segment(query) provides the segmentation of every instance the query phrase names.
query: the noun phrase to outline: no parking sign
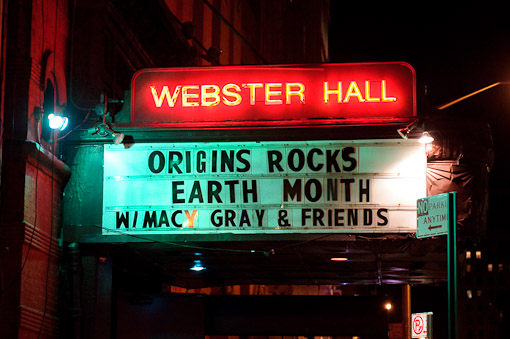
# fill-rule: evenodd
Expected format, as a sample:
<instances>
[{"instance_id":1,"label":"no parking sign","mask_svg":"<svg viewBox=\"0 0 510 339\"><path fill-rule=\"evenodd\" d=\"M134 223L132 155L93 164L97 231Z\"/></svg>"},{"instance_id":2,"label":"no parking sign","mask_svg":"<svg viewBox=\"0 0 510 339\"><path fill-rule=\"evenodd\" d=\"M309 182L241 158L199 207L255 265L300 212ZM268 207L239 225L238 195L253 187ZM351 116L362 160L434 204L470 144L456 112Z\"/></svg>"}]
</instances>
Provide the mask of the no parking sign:
<instances>
[{"instance_id":1,"label":"no parking sign","mask_svg":"<svg viewBox=\"0 0 510 339\"><path fill-rule=\"evenodd\" d=\"M411 316L411 330L412 338L421 338L432 339L432 312L427 312L425 313L413 313Z\"/></svg>"}]
</instances>

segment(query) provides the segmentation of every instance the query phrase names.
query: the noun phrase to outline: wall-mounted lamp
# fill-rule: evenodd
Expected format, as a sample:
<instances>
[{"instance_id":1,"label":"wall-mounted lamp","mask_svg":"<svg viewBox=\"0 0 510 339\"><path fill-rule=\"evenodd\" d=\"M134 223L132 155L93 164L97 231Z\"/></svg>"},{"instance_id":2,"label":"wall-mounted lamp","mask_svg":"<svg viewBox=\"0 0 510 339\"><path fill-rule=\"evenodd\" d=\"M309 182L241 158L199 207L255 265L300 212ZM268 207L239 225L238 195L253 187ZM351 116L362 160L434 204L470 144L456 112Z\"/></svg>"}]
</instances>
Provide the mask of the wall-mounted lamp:
<instances>
[{"instance_id":1,"label":"wall-mounted lamp","mask_svg":"<svg viewBox=\"0 0 510 339\"><path fill-rule=\"evenodd\" d=\"M125 136L124 134L119 132L115 132L109 125L105 123L102 123L88 130L92 134L97 134L103 137L107 137L109 136L113 139L114 143L115 144L119 144L123 141Z\"/></svg>"},{"instance_id":2,"label":"wall-mounted lamp","mask_svg":"<svg viewBox=\"0 0 510 339\"><path fill-rule=\"evenodd\" d=\"M68 125L69 119L61 114L57 113L52 113L46 114L42 107L38 106L34 108L34 116L37 121L42 121L45 125L47 120L47 127L52 129L61 131L65 129Z\"/></svg>"},{"instance_id":3,"label":"wall-mounted lamp","mask_svg":"<svg viewBox=\"0 0 510 339\"><path fill-rule=\"evenodd\" d=\"M49 113L47 117L49 122L49 126L51 129L56 130L62 131L68 126L69 120L67 117L57 114L53 113Z\"/></svg>"},{"instance_id":4,"label":"wall-mounted lamp","mask_svg":"<svg viewBox=\"0 0 510 339\"><path fill-rule=\"evenodd\" d=\"M413 122L407 125L406 127L398 129L397 130L398 133L402 138L407 140L410 132L416 127L417 121L413 121Z\"/></svg>"},{"instance_id":5,"label":"wall-mounted lamp","mask_svg":"<svg viewBox=\"0 0 510 339\"><path fill-rule=\"evenodd\" d=\"M403 128L397 129L397 132L402 138L407 140L411 131L416 128L418 124L418 120L414 121ZM422 129L423 131L421 136L418 141L423 144L427 144L433 142L434 138L432 137L428 131L426 131L422 123Z\"/></svg>"}]
</instances>

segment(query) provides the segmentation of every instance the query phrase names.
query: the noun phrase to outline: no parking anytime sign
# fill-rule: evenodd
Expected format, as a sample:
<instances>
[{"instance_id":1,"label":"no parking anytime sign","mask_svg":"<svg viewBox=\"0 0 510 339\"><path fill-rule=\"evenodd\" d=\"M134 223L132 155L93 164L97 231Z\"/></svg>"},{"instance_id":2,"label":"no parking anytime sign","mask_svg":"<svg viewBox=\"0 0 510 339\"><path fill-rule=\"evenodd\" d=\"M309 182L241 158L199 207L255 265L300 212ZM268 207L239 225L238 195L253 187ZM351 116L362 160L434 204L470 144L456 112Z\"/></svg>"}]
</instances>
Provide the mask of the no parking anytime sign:
<instances>
[{"instance_id":1,"label":"no parking anytime sign","mask_svg":"<svg viewBox=\"0 0 510 339\"><path fill-rule=\"evenodd\" d=\"M448 234L448 230L450 222L455 220L455 211L451 210L453 206L450 200L450 195L455 196L455 192L451 192L419 199L417 201L417 227L416 238L423 238Z\"/></svg>"},{"instance_id":2,"label":"no parking anytime sign","mask_svg":"<svg viewBox=\"0 0 510 339\"><path fill-rule=\"evenodd\" d=\"M411 330L412 338L425 338L430 339L432 334L432 312L427 312L425 313L413 313L411 317Z\"/></svg>"}]
</instances>

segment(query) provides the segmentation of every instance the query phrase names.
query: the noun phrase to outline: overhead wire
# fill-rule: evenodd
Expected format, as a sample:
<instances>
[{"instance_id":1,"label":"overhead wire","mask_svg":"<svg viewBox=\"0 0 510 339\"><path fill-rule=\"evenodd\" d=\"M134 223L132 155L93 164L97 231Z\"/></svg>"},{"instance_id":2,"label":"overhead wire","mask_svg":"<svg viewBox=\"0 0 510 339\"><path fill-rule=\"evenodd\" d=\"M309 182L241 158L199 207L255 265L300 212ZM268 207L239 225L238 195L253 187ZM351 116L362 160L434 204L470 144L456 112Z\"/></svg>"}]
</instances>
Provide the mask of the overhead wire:
<instances>
[{"instance_id":1,"label":"overhead wire","mask_svg":"<svg viewBox=\"0 0 510 339\"><path fill-rule=\"evenodd\" d=\"M64 135L61 137L59 137L55 140L59 141L65 138L73 132L81 127L88 119L92 111L90 110L89 110L83 120L77 125L71 129Z\"/></svg>"},{"instance_id":2,"label":"overhead wire","mask_svg":"<svg viewBox=\"0 0 510 339\"><path fill-rule=\"evenodd\" d=\"M245 249L219 248L221 247L209 247L179 243L180 242L163 241L140 235L131 233L125 232L121 230L114 230L98 225L94 225L94 227L111 232L117 233L119 235L123 235L148 242L156 243L178 247L196 249L214 251L218 251L238 253L259 253L267 256L271 254L276 254L276 252L282 250L312 242L318 241L326 238L332 236L331 234L322 235L312 239L308 239L304 241L289 244L275 248L272 248L267 250Z\"/></svg>"},{"instance_id":3,"label":"overhead wire","mask_svg":"<svg viewBox=\"0 0 510 339\"><path fill-rule=\"evenodd\" d=\"M182 243L166 241L156 240L151 238L133 234L117 230L108 229L98 225L94 225L94 227L110 232L114 232L120 235L125 235L136 239L143 240L147 242L151 242L156 243L178 247L196 249L214 251L219 251L239 253L258 253L268 255L270 251L266 251L251 249L252 250L237 249L227 248L209 247L194 245L182 244Z\"/></svg>"}]
</instances>

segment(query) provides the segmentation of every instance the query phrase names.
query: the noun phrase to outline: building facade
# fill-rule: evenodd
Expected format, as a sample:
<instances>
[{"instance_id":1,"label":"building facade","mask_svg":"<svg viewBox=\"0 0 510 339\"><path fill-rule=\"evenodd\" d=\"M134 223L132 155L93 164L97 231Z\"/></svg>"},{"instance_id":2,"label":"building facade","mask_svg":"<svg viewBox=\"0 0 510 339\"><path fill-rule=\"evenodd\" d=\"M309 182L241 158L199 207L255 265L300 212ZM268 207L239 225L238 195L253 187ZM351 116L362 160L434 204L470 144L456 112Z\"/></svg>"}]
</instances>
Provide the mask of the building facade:
<instances>
[{"instance_id":1,"label":"building facade","mask_svg":"<svg viewBox=\"0 0 510 339\"><path fill-rule=\"evenodd\" d=\"M493 324L506 317L505 304L495 307L482 291L484 282L469 275L485 266L475 252L487 223L487 170L492 164L492 153L479 150L492 148L490 132L478 123L466 123L462 131L424 103L418 89L418 111L413 117L391 121L361 121L320 126L290 126L246 128L182 128L158 122L149 124L132 121L132 77L141 69L200 68L247 65L316 65L328 63L329 1L155 0L148 1L122 0L0 0L1 20L1 95L0 316L0 336L8 338L102 338L150 335L187 337L191 338L262 335L319 335L318 324L338 335L368 334L361 317L368 309L375 318L373 329L388 331L388 321L401 325L392 327L403 339L409 332L409 286L416 286L417 296L444 289L446 278L446 244L443 238L416 239L413 232L334 233L277 235L257 234L183 235L159 237L153 235L105 237L103 216L105 149L117 143L126 147L135 143L204 145L217 142L219 150L227 142L242 144L329 141L335 142L377 140L389 140L404 148L396 129L413 126L412 140L425 125L437 140L426 149L426 196L455 191L459 195L458 224L461 252L471 254L458 262L465 275L458 285L469 294L460 300L461 317L475 318L478 313L490 313L490 320L464 330L474 334L497 336ZM69 127L61 131L48 129L49 113L68 117ZM285 299L289 295L367 297L357 304L348 298L328 299ZM375 307L389 298L402 308L390 316ZM489 264L491 274L504 282L509 267ZM189 264L200 261L209 265L202 274L189 270ZM332 264L330 258L338 255L351 257L343 266ZM351 87L350 96L360 98L368 89ZM416 308L426 305L444 316L444 307L421 302ZM478 144L470 143L470 131L478 133ZM234 299L255 295L275 298ZM438 320L439 329L448 325ZM268 314L276 323L266 322Z\"/></svg>"},{"instance_id":2,"label":"building facade","mask_svg":"<svg viewBox=\"0 0 510 339\"><path fill-rule=\"evenodd\" d=\"M131 77L138 69L152 67L195 66L217 64L263 63L263 52L277 63L291 62L302 56L315 62L327 60L327 25L318 26L327 14L326 1L317 12L304 2L287 3L226 1L148 1L8 1L0 2L1 26L1 160L2 166L1 193L1 261L0 312L3 320L0 326L0 337L78 337L77 319L88 319L92 315L84 313L78 303L70 304L66 295L73 292L72 278L79 268L64 258L73 258L73 250L64 255L62 230L63 192L71 174L70 168L62 159L66 133L48 130L48 113L66 114L72 129L97 121L96 106L101 105L101 97L113 98L120 104L129 88ZM262 38L272 36L271 31L284 35L285 21L300 32L317 30L322 37L320 49L314 48L318 41L301 39L296 33L284 46L276 38L268 43ZM282 12L293 11L302 17L307 7L315 16L302 25ZM112 114L107 118L112 122L122 105L113 103L107 108ZM99 329L81 329L86 332Z\"/></svg>"}]
</instances>

